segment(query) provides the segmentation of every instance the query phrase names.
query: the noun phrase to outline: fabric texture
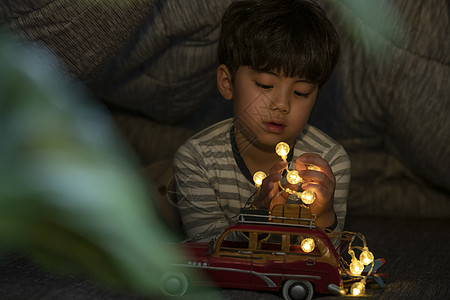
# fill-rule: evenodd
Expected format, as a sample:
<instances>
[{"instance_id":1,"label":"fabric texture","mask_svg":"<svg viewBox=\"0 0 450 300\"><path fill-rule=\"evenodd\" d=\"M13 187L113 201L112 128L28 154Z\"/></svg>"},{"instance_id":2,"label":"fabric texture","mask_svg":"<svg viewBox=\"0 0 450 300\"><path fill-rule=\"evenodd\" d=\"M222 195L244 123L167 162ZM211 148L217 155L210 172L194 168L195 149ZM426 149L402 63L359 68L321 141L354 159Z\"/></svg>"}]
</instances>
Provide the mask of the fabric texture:
<instances>
[{"instance_id":1,"label":"fabric texture","mask_svg":"<svg viewBox=\"0 0 450 300\"><path fill-rule=\"evenodd\" d=\"M172 124L182 122L201 107L204 103L210 101L216 92L215 78L217 63L216 52L219 37L221 16L231 0L220 1L200 0L167 0L158 1L138 31L112 62L108 64L96 78L89 82L90 86L98 96L108 103L139 113L155 121Z\"/></svg>"},{"instance_id":2,"label":"fabric texture","mask_svg":"<svg viewBox=\"0 0 450 300\"><path fill-rule=\"evenodd\" d=\"M445 0L414 1L402 0L361 1L357 0L318 0L335 26L341 38L341 56L333 76L321 89L310 122L342 144L349 154L353 164L348 206L349 213L358 216L383 216L450 217L450 178L447 174L447 168L450 164L450 124L448 120L450 85L450 36L449 3ZM19 38L49 47L60 59L64 68L90 87L96 97L123 110L116 114L119 126L145 166L160 160L171 159L176 147L193 132L228 116L230 108L225 116L215 89L216 50L221 16L231 0L220 1L200 0L66 1L32 0L28 1L6 0L0 2L0 30L13 32ZM196 127L194 131L185 128L186 124Z\"/></svg>"},{"instance_id":3,"label":"fabric texture","mask_svg":"<svg viewBox=\"0 0 450 300\"><path fill-rule=\"evenodd\" d=\"M32 0L28 1L8 0L1 0L0 5L0 30L5 32L12 33L18 38L30 41L38 45L43 45L49 48L58 56L62 63L54 66L59 68L63 67L73 76L86 82L89 77L95 77L98 71L113 59L124 45L128 42L150 13L156 0L110 0L106 1L92 0L80 0L76 1L68 0Z\"/></svg>"},{"instance_id":4,"label":"fabric texture","mask_svg":"<svg viewBox=\"0 0 450 300\"><path fill-rule=\"evenodd\" d=\"M51 48L63 63L54 67L64 68L74 77L85 83L99 99L110 105L139 114L149 119L165 124L173 124L188 121L202 125L197 114L216 94L215 75L217 64L216 54L222 14L232 0L211 1L207 0L110 0L106 1L94 0L67 1L34 0L28 1L6 0L0 2L0 30L9 32L17 37Z\"/></svg>"},{"instance_id":5,"label":"fabric texture","mask_svg":"<svg viewBox=\"0 0 450 300\"><path fill-rule=\"evenodd\" d=\"M232 119L228 119L211 126L194 136L179 148L174 160L174 175L179 207L183 225L188 237L206 241L223 231L227 227L235 222L236 217L255 191L255 186L244 175L236 162L230 140L230 129L233 123ZM345 222L347 195L350 178L350 162L344 148L315 127L307 126L304 131L299 137L294 148L293 159L304 153L317 153L328 161L336 177L336 188L334 198L334 207L338 221L337 232L342 231Z\"/></svg>"},{"instance_id":6,"label":"fabric texture","mask_svg":"<svg viewBox=\"0 0 450 300\"><path fill-rule=\"evenodd\" d=\"M387 0L362 3L356 0L332 1L319 1L336 27L341 39L342 50L340 59L333 76L323 88L310 121L342 143L352 159L352 183L348 202L349 213L361 216L393 216L450 217L450 179L445 166L450 166L450 97L450 29L448 1L441 0L423 1Z\"/></svg>"}]
</instances>

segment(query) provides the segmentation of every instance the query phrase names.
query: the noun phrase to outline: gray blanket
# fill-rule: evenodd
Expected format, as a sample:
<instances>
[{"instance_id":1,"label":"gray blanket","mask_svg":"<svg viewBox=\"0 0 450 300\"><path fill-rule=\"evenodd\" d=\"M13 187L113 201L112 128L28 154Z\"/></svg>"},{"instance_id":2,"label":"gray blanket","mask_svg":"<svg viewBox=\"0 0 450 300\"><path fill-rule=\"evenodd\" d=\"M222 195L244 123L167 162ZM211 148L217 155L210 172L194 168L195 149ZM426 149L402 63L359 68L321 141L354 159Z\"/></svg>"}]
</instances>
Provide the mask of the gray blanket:
<instances>
[{"instance_id":1,"label":"gray blanket","mask_svg":"<svg viewBox=\"0 0 450 300\"><path fill-rule=\"evenodd\" d=\"M448 120L450 85L450 46L449 5L445 0L414 1L400 0L365 1L349 0L337 1L319 0L336 26L342 41L342 55L333 77L322 89L310 122L324 130L344 144L351 157L353 169L348 211L350 215L450 217L450 177L446 172L450 164L450 124ZM216 48L222 12L231 1L192 0L126 1L46 1L42 0L22 1L7 0L0 3L0 29L12 32L22 38L45 44L59 56L65 68L75 77L84 82L99 99L113 108L119 126L145 166L165 160L170 160L177 147L193 132L215 121L229 116L229 105L221 109L215 89ZM150 179L163 187L168 183L159 181L157 174Z\"/></svg>"}]
</instances>

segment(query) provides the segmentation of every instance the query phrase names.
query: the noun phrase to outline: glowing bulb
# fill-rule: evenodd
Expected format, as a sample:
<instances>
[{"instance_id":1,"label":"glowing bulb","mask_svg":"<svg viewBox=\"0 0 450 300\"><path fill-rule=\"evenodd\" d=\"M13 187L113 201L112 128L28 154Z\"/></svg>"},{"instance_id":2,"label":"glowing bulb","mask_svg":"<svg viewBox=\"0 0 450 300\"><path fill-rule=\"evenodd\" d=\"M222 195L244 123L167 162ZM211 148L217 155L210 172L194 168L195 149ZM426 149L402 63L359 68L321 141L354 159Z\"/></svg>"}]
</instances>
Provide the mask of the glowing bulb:
<instances>
[{"instance_id":1,"label":"glowing bulb","mask_svg":"<svg viewBox=\"0 0 450 300\"><path fill-rule=\"evenodd\" d=\"M350 268L350 272L354 275L358 275L359 276L362 272L364 268L364 267L363 263L355 258L353 258L349 268Z\"/></svg>"},{"instance_id":2,"label":"glowing bulb","mask_svg":"<svg viewBox=\"0 0 450 300\"><path fill-rule=\"evenodd\" d=\"M362 261L364 265L367 265L373 262L374 258L374 257L373 253L369 251L367 247L364 247L363 250L360 255L360 261Z\"/></svg>"},{"instance_id":3,"label":"glowing bulb","mask_svg":"<svg viewBox=\"0 0 450 300\"><path fill-rule=\"evenodd\" d=\"M300 197L305 204L311 204L315 201L316 197L316 196L314 192L309 190L306 190L301 193Z\"/></svg>"},{"instance_id":4,"label":"glowing bulb","mask_svg":"<svg viewBox=\"0 0 450 300\"><path fill-rule=\"evenodd\" d=\"M293 171L288 171L286 178L289 183L292 184L299 184L297 183L301 182L301 178L296 170L291 170Z\"/></svg>"},{"instance_id":5,"label":"glowing bulb","mask_svg":"<svg viewBox=\"0 0 450 300\"><path fill-rule=\"evenodd\" d=\"M350 290L352 295L355 296L363 295L365 292L365 284L362 282L355 282L351 287L351 289Z\"/></svg>"},{"instance_id":6,"label":"glowing bulb","mask_svg":"<svg viewBox=\"0 0 450 300\"><path fill-rule=\"evenodd\" d=\"M288 154L290 150L290 148L288 144L284 142L281 142L277 144L275 150L278 155L284 160L286 160Z\"/></svg>"},{"instance_id":7,"label":"glowing bulb","mask_svg":"<svg viewBox=\"0 0 450 300\"><path fill-rule=\"evenodd\" d=\"M306 238L302 240L301 244L301 248L304 252L308 253L314 250L315 246L315 243L313 239L311 238Z\"/></svg>"},{"instance_id":8,"label":"glowing bulb","mask_svg":"<svg viewBox=\"0 0 450 300\"><path fill-rule=\"evenodd\" d=\"M258 171L254 173L253 178L254 183L257 188L261 186L262 182L267 175L262 171Z\"/></svg>"}]
</instances>

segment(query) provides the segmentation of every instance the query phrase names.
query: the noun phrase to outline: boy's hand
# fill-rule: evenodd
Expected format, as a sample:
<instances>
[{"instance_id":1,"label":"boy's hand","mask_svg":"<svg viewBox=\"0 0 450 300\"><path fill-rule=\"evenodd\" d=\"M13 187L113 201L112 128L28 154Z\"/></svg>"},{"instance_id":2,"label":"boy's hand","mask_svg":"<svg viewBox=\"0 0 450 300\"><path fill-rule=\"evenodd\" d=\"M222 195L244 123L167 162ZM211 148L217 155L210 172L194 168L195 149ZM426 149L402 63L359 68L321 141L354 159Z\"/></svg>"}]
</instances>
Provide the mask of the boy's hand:
<instances>
[{"instance_id":1,"label":"boy's hand","mask_svg":"<svg viewBox=\"0 0 450 300\"><path fill-rule=\"evenodd\" d=\"M320 227L325 228L332 225L335 220L335 214L333 206L333 201L336 183L335 177L327 161L320 157L320 155L312 153L305 153L296 158L295 169L299 172L299 176L303 178L304 182L301 189L314 191L316 195L316 201L309 206L312 213L317 215L318 220L316 224ZM315 170L308 169L308 165L313 165Z\"/></svg>"},{"instance_id":2,"label":"boy's hand","mask_svg":"<svg viewBox=\"0 0 450 300\"><path fill-rule=\"evenodd\" d=\"M281 179L281 174L282 170L286 168L288 162L282 161L273 166L269 171L269 173L265 179L263 180L260 188L256 195L254 200L252 204L258 208L264 208L264 209L268 208L273 198L277 195L280 190L278 184Z\"/></svg>"}]
</instances>

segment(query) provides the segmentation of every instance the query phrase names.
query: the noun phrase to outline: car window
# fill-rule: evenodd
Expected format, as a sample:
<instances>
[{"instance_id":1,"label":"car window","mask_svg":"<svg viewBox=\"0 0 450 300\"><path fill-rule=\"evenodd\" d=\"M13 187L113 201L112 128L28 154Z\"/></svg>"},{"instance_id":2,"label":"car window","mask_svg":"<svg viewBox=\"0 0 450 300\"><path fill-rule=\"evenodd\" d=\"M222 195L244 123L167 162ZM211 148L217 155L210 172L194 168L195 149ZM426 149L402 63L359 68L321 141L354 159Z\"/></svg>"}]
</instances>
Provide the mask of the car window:
<instances>
[{"instance_id":1,"label":"car window","mask_svg":"<svg viewBox=\"0 0 450 300\"><path fill-rule=\"evenodd\" d=\"M257 250L277 251L281 251L282 249L282 234L276 233L269 233L271 234L263 233L259 233L258 236L258 241Z\"/></svg>"},{"instance_id":2,"label":"car window","mask_svg":"<svg viewBox=\"0 0 450 300\"><path fill-rule=\"evenodd\" d=\"M250 234L249 232L241 231L230 231L224 239L221 245L221 249L249 249L250 238Z\"/></svg>"}]
</instances>

